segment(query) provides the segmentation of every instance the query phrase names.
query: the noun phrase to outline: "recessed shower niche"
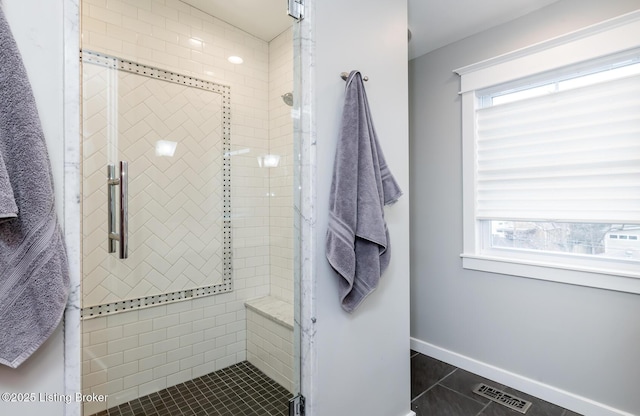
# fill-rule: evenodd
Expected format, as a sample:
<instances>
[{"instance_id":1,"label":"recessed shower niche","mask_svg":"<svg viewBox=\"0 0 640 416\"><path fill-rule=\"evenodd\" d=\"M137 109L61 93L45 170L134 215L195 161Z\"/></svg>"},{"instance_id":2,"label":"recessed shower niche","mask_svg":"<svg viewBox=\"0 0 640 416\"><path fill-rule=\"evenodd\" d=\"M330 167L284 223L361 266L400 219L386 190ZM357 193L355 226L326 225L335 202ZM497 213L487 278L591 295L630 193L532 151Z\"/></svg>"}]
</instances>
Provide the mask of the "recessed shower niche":
<instances>
[{"instance_id":1,"label":"recessed shower niche","mask_svg":"<svg viewBox=\"0 0 640 416\"><path fill-rule=\"evenodd\" d=\"M281 97L294 89L293 20L284 20L275 32L258 34L178 0L82 1L82 215L82 386L83 392L107 395L106 402L84 403L83 414L90 415L134 401L186 382L239 366L255 369L288 392L295 392L298 379L294 354L293 320L294 288L294 159L292 107ZM227 57L242 57L242 63L232 63ZM214 376L225 384L223 375Z\"/></svg>"}]
</instances>

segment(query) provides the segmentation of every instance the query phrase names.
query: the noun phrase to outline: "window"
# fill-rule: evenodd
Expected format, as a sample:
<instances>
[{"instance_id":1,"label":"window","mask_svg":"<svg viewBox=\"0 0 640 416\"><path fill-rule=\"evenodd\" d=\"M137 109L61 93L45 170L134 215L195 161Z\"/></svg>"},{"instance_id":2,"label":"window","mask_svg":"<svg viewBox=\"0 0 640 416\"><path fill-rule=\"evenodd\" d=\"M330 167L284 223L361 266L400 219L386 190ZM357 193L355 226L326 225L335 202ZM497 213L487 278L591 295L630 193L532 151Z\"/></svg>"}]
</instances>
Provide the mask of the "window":
<instances>
[{"instance_id":1,"label":"window","mask_svg":"<svg viewBox=\"0 0 640 416\"><path fill-rule=\"evenodd\" d=\"M498 221L491 221L491 234L490 247L494 249L498 248L502 249L523 250L584 255L604 259L629 259L640 260L640 244L628 246L624 253L619 252L619 247L612 243L606 244L606 239L637 240L638 236L609 234L622 229L640 231L640 226L591 223L578 223Z\"/></svg>"},{"instance_id":2,"label":"window","mask_svg":"<svg viewBox=\"0 0 640 416\"><path fill-rule=\"evenodd\" d=\"M463 112L464 240L463 266L467 268L640 293L640 98L640 40L627 38L629 33L640 33L640 13L636 12L560 38L455 71L460 74Z\"/></svg>"}]
</instances>

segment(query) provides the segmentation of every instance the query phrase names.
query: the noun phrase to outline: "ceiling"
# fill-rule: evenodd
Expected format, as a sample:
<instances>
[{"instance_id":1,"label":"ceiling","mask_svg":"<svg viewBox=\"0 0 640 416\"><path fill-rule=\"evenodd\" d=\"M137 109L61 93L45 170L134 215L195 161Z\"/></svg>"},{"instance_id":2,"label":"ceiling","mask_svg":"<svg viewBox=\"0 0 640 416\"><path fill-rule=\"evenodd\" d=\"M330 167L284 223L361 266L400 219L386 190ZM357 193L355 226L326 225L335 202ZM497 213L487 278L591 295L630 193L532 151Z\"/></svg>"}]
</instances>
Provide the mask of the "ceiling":
<instances>
[{"instance_id":1,"label":"ceiling","mask_svg":"<svg viewBox=\"0 0 640 416\"><path fill-rule=\"evenodd\" d=\"M287 15L286 0L180 0L185 3L189 4L198 9L227 22L265 41L269 42L285 30L292 25L292 18Z\"/></svg>"},{"instance_id":2,"label":"ceiling","mask_svg":"<svg viewBox=\"0 0 640 416\"><path fill-rule=\"evenodd\" d=\"M446 45L522 16L536 10L544 7L559 0L408 0L409 19L409 27L412 33L412 38L409 44L409 60Z\"/></svg>"},{"instance_id":3,"label":"ceiling","mask_svg":"<svg viewBox=\"0 0 640 416\"><path fill-rule=\"evenodd\" d=\"M451 43L514 19L558 1L559 0L408 0L408 19L412 37L409 47L409 60ZM286 0L180 0L207 13L217 17L265 41L270 41L289 27L292 21L286 12Z\"/></svg>"}]
</instances>

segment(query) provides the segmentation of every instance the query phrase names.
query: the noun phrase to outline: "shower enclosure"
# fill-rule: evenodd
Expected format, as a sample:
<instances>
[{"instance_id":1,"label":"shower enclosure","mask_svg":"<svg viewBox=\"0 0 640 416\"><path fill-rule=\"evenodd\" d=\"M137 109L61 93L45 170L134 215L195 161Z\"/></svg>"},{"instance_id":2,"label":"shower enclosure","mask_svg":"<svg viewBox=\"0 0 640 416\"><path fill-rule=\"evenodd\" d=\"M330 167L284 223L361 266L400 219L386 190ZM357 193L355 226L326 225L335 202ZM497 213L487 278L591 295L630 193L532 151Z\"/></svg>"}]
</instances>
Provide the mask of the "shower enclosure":
<instances>
[{"instance_id":1,"label":"shower enclosure","mask_svg":"<svg viewBox=\"0 0 640 416\"><path fill-rule=\"evenodd\" d=\"M106 396L106 400L84 403L83 414L91 415L204 376L222 383L248 369L292 394L300 389L293 329L295 295L294 284L294 153L291 96L294 80L292 19L277 35L265 40L179 0L82 1L82 71L82 392ZM260 414L283 414L265 405Z\"/></svg>"}]
</instances>

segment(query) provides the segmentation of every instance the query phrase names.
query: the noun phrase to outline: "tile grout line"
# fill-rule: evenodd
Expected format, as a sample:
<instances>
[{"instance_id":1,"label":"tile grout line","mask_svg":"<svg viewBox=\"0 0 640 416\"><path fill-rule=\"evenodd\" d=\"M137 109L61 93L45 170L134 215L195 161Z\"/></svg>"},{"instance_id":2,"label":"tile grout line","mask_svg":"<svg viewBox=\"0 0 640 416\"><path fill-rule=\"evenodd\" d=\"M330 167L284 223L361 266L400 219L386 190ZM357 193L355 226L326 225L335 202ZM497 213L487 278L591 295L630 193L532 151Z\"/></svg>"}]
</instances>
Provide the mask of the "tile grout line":
<instances>
[{"instance_id":1,"label":"tile grout line","mask_svg":"<svg viewBox=\"0 0 640 416\"><path fill-rule=\"evenodd\" d=\"M250 369L246 368L247 369L243 368L239 370L241 370L243 374L248 376L254 383L251 383L251 385L255 384L255 382L262 381L257 379L258 375L253 371L249 372ZM268 413L271 413L266 409L265 409L261 402L254 398L254 400L260 408ZM244 389L244 387L239 385L235 380L231 380L244 392L249 394L249 391ZM245 397L239 397L240 401L246 405L250 407L250 404L246 402ZM252 398L254 397L251 394L247 395ZM241 380L245 380L246 378L240 377Z\"/></svg>"},{"instance_id":2,"label":"tile grout line","mask_svg":"<svg viewBox=\"0 0 640 416\"><path fill-rule=\"evenodd\" d=\"M448 377L458 370L457 366L456 368L446 375L441 378L421 393L411 400L411 404L412 403L419 398L432 389L437 385L439 385L440 382Z\"/></svg>"},{"instance_id":3,"label":"tile grout line","mask_svg":"<svg viewBox=\"0 0 640 416\"><path fill-rule=\"evenodd\" d=\"M490 400L489 402L485 404L483 408L481 409L479 413L476 414L476 416L482 416L485 410L487 410L492 403Z\"/></svg>"},{"instance_id":4,"label":"tile grout line","mask_svg":"<svg viewBox=\"0 0 640 416\"><path fill-rule=\"evenodd\" d=\"M492 403L491 402L490 400L489 403L484 403L473 398L474 397L469 396L464 393L447 386L442 384L438 381L437 385L450 391L458 394L466 398L484 406L485 406Z\"/></svg>"},{"instance_id":5,"label":"tile grout line","mask_svg":"<svg viewBox=\"0 0 640 416\"><path fill-rule=\"evenodd\" d=\"M481 410L474 416L482 416L483 412L489 408L489 406L494 402L490 401L488 403L484 403L476 400L469 396L468 396L462 392L459 391L444 385L439 382L437 384L446 389L464 397L483 406ZM444 378L441 380L440 381L444 380Z\"/></svg>"}]
</instances>

